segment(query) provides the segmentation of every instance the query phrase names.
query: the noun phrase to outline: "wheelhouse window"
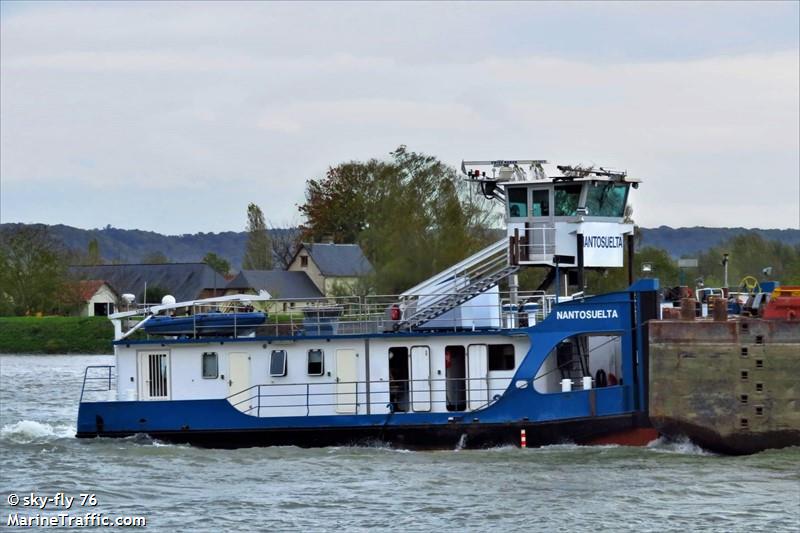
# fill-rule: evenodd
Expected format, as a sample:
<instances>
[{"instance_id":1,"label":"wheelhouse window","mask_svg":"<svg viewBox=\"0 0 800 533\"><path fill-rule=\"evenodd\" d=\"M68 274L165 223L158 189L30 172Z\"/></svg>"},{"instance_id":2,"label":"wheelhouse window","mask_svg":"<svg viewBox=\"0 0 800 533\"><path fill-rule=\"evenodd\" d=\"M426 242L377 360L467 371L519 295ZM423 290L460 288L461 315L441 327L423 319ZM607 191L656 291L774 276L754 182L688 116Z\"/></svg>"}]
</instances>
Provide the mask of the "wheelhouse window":
<instances>
[{"instance_id":1,"label":"wheelhouse window","mask_svg":"<svg viewBox=\"0 0 800 533\"><path fill-rule=\"evenodd\" d=\"M544 217L549 216L549 190L545 189L532 189L532 217Z\"/></svg>"},{"instance_id":2,"label":"wheelhouse window","mask_svg":"<svg viewBox=\"0 0 800 533\"><path fill-rule=\"evenodd\" d=\"M513 370L515 367L515 359L514 346L511 344L502 344L498 345L488 345L488 371L502 371Z\"/></svg>"},{"instance_id":3,"label":"wheelhouse window","mask_svg":"<svg viewBox=\"0 0 800 533\"><path fill-rule=\"evenodd\" d=\"M608 182L592 182L588 189L586 203L587 211L589 216L615 217L623 217L629 187L628 184Z\"/></svg>"},{"instance_id":4,"label":"wheelhouse window","mask_svg":"<svg viewBox=\"0 0 800 533\"><path fill-rule=\"evenodd\" d=\"M507 189L509 210L509 217L527 217L528 212L527 205L527 188L521 187L513 187Z\"/></svg>"},{"instance_id":5,"label":"wheelhouse window","mask_svg":"<svg viewBox=\"0 0 800 533\"><path fill-rule=\"evenodd\" d=\"M282 376L286 376L287 370L287 354L286 350L272 350L270 358L270 376L274 376L278 377Z\"/></svg>"},{"instance_id":6,"label":"wheelhouse window","mask_svg":"<svg viewBox=\"0 0 800 533\"><path fill-rule=\"evenodd\" d=\"M557 185L554 190L554 194L555 216L576 216L582 188L582 184Z\"/></svg>"},{"instance_id":7,"label":"wheelhouse window","mask_svg":"<svg viewBox=\"0 0 800 533\"><path fill-rule=\"evenodd\" d=\"M307 367L307 371L308 375L323 375L324 371L324 363L323 350L319 349L313 349L308 351Z\"/></svg>"},{"instance_id":8,"label":"wheelhouse window","mask_svg":"<svg viewBox=\"0 0 800 533\"><path fill-rule=\"evenodd\" d=\"M202 377L205 379L214 379L218 377L218 354L215 352L206 352L202 354Z\"/></svg>"}]
</instances>

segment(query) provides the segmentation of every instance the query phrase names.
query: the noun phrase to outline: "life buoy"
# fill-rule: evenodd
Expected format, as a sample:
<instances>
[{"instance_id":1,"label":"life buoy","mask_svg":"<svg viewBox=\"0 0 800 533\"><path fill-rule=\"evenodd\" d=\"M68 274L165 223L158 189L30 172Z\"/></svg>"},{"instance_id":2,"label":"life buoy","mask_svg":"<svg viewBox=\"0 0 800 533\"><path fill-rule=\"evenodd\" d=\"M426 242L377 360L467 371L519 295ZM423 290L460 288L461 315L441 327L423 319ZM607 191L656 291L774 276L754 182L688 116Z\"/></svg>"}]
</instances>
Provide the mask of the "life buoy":
<instances>
[{"instance_id":1,"label":"life buoy","mask_svg":"<svg viewBox=\"0 0 800 533\"><path fill-rule=\"evenodd\" d=\"M595 376L595 386L598 388L605 387L608 385L606 372L602 369L598 369Z\"/></svg>"}]
</instances>

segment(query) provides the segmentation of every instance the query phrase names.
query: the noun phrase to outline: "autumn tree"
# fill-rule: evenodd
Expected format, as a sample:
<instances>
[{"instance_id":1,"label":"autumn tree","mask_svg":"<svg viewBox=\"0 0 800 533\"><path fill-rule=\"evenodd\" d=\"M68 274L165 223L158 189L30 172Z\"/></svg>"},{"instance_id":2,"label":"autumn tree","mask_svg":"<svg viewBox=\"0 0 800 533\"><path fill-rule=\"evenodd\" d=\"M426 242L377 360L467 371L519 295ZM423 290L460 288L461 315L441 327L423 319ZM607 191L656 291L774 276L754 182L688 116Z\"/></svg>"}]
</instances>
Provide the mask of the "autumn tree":
<instances>
[{"instance_id":1,"label":"autumn tree","mask_svg":"<svg viewBox=\"0 0 800 533\"><path fill-rule=\"evenodd\" d=\"M376 269L373 285L378 292L400 292L480 249L492 240L490 229L495 222L496 215L482 195L472 195L469 186L459 178L455 170L432 156L410 151L400 145L386 162L375 159L364 162L352 161L330 168L324 179L307 181L305 203L298 208L307 221L300 227L303 241L316 241L331 237L338 243L359 243Z\"/></svg>"},{"instance_id":2,"label":"autumn tree","mask_svg":"<svg viewBox=\"0 0 800 533\"><path fill-rule=\"evenodd\" d=\"M270 270L272 267L272 251L270 243L270 238L267 229L263 213L260 207L253 203L249 203L247 210L247 222L248 239L246 245L242 268L246 270Z\"/></svg>"}]
</instances>

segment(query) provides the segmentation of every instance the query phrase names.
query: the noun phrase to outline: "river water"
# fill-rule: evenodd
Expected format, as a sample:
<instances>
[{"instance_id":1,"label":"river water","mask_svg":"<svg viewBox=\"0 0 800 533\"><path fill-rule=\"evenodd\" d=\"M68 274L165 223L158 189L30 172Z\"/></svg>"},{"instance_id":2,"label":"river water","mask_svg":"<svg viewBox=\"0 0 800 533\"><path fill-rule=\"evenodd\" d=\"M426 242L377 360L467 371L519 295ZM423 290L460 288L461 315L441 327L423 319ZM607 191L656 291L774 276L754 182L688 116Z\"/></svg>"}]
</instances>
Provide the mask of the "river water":
<instances>
[{"instance_id":1,"label":"river water","mask_svg":"<svg viewBox=\"0 0 800 533\"><path fill-rule=\"evenodd\" d=\"M355 531L378 530L409 531L689 531L800 531L800 449L768 451L747 458L711 455L689 442L671 443L657 441L644 448L611 446L584 447L567 444L536 449L503 448L475 451L414 452L384 448L345 447L314 449L287 447L232 450L212 450L164 444L144 438L79 440L74 437L76 412L84 367L89 364L113 364L113 356L0 356L0 527L6 527L9 514L36 515L35 509L9 506L9 495L94 494L97 506L73 507L68 513L83 515L92 510L108 516L145 516L148 531ZM52 515L62 511L51 507L41 514Z\"/></svg>"}]
</instances>

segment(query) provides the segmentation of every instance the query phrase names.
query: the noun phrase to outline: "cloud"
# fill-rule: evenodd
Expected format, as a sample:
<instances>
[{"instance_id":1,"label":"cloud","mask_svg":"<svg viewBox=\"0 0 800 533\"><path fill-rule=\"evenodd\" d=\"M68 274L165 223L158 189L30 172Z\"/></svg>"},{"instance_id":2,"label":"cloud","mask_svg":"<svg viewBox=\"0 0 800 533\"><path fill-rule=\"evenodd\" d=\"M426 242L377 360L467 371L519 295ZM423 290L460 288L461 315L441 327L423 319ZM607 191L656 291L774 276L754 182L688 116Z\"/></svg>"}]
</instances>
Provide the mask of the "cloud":
<instances>
[{"instance_id":1,"label":"cloud","mask_svg":"<svg viewBox=\"0 0 800 533\"><path fill-rule=\"evenodd\" d=\"M2 220L61 222L81 226L139 227L174 233L241 228L247 203L256 200L274 220L294 219L305 181L340 161L383 156L400 144L436 155L455 166L463 158L531 157L619 166L646 180L636 197L636 219L644 225L728 225L796 227L800 224L798 149L800 125L797 28L795 7L777 4L757 9L744 5L644 9L617 4L598 6L439 4L195 4L50 4L3 15L0 71ZM96 206L135 205L135 217L130 210ZM616 26L633 28L630 33L613 32Z\"/></svg>"}]
</instances>

